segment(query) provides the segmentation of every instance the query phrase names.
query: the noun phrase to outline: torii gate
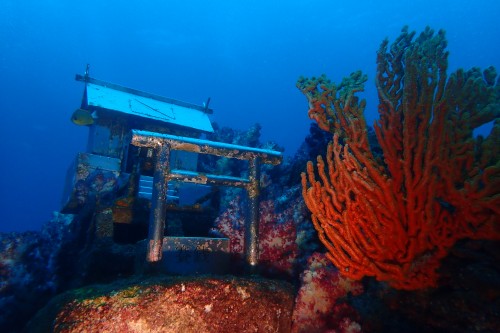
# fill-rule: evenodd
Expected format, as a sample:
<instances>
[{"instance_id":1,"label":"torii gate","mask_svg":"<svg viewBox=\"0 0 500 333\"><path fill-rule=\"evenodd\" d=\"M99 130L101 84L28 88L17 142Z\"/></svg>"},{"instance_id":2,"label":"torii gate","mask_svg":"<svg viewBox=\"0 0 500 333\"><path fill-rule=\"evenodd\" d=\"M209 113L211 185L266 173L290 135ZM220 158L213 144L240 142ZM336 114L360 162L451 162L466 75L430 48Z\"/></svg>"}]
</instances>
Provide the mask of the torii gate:
<instances>
[{"instance_id":1,"label":"torii gate","mask_svg":"<svg viewBox=\"0 0 500 333\"><path fill-rule=\"evenodd\" d=\"M259 263L259 250L258 229L259 219L260 167L261 163L276 165L282 162L282 153L278 151L249 147L206 140L137 130L131 130L130 145L154 149L157 157L154 169L152 204L149 225L149 233L147 247L147 261L152 263L160 261L162 257L163 238L166 221L166 197L168 180L223 186L239 187L247 190L249 208L245 223L245 239L244 254L248 265L251 270ZM249 164L248 178L216 175L183 170L170 170L170 152L175 150L247 160Z\"/></svg>"}]
</instances>

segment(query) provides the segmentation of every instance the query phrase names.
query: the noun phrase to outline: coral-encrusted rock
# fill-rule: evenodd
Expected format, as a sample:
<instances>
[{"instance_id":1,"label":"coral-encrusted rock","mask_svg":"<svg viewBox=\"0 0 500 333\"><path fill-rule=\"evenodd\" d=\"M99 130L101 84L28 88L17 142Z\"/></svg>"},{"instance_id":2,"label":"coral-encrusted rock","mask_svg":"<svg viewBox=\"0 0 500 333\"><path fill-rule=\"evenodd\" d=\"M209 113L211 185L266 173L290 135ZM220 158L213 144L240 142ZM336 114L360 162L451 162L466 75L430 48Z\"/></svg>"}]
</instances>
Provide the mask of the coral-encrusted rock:
<instances>
[{"instance_id":1,"label":"coral-encrusted rock","mask_svg":"<svg viewBox=\"0 0 500 333\"><path fill-rule=\"evenodd\" d=\"M293 288L289 283L270 280L253 278L219 277L204 276L187 278L173 277L154 278L144 281L136 278L132 280L123 280L112 285L94 286L68 292L56 298L44 309L40 311L29 327L29 332L187 332L290 332L292 311L294 298Z\"/></svg>"},{"instance_id":2,"label":"coral-encrusted rock","mask_svg":"<svg viewBox=\"0 0 500 333\"><path fill-rule=\"evenodd\" d=\"M20 332L27 320L57 292L61 282L61 278L59 274L60 264L59 258L61 247L67 237L73 222L73 216L55 213L53 219L42 227L41 232L28 231L24 232L0 233L0 332Z\"/></svg>"},{"instance_id":3,"label":"coral-encrusted rock","mask_svg":"<svg viewBox=\"0 0 500 333\"><path fill-rule=\"evenodd\" d=\"M298 255L298 246L296 242L297 234L295 225L293 220L294 216L294 206L280 213L275 212L274 202L271 200L260 202L259 250L259 267L266 276L291 276L294 270L294 266ZM244 247L244 241L245 219L240 197L235 197L229 204L228 209L217 218L215 222L217 232L230 239L230 251L234 256L236 261L243 257Z\"/></svg>"},{"instance_id":4,"label":"coral-encrusted rock","mask_svg":"<svg viewBox=\"0 0 500 333\"><path fill-rule=\"evenodd\" d=\"M361 327L358 322L359 316L355 309L345 302L349 295L357 296L363 292L363 287L361 283L341 276L338 271L329 261L324 254L314 253L308 260L308 266L302 274L301 279L302 285L298 293L293 315L293 322L292 333L317 333L328 332L357 333L361 332Z\"/></svg>"},{"instance_id":5,"label":"coral-encrusted rock","mask_svg":"<svg viewBox=\"0 0 500 333\"><path fill-rule=\"evenodd\" d=\"M459 333L482 332L500 332L500 242L496 241L476 240L463 240L457 242L443 262L440 271L440 282L437 288L412 292L391 290L382 295L384 303L388 306L389 316L395 318L400 315L405 319L414 330L413 332L450 332ZM397 327L400 332L410 332L406 327ZM376 318L365 318L371 321L380 319L382 315L378 314ZM383 331L388 332L388 328L384 326Z\"/></svg>"}]
</instances>

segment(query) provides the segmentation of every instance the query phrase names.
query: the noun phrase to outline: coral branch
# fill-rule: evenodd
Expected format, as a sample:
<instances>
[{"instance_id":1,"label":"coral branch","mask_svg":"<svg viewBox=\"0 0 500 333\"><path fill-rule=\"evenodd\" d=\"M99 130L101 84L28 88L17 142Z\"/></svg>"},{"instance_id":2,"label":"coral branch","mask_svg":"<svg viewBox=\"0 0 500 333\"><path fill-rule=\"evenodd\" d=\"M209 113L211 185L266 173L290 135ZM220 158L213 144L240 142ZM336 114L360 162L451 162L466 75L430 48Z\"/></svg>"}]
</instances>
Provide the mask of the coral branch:
<instances>
[{"instance_id":1,"label":"coral branch","mask_svg":"<svg viewBox=\"0 0 500 333\"><path fill-rule=\"evenodd\" d=\"M307 166L307 172L302 174L303 197L312 215L312 220L322 242L328 250L327 256L345 276L356 279L371 275L399 289L417 289L435 286L440 261L458 239L467 238L482 239L500 239L500 119L500 90L495 69L491 67L482 73L477 67L468 71L458 70L447 79L447 62L446 41L442 30L436 34L428 28L414 39L415 33L404 28L402 33L390 47L388 41L383 42L378 52L376 82L379 98L379 120L374 126L384 157L383 162L374 156L369 146L366 126L363 114L366 102L358 100L354 93L362 91L366 77L357 72L337 86L324 77L308 79L300 78L297 85L309 100L309 115L323 129L333 133L333 141L328 147L325 161L319 156L316 171L311 161ZM473 130L488 122L493 122L493 129L487 137L474 137Z\"/></svg>"}]
</instances>

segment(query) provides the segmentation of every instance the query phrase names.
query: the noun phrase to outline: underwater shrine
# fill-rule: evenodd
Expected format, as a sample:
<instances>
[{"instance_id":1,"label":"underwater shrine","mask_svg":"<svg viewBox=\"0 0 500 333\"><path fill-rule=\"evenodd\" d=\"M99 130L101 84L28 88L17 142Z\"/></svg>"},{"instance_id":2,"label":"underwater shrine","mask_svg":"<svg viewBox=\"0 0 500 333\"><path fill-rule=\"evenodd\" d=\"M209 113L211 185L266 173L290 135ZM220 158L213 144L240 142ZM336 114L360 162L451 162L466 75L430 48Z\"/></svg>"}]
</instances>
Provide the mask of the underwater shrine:
<instances>
[{"instance_id":1,"label":"underwater shrine","mask_svg":"<svg viewBox=\"0 0 500 333\"><path fill-rule=\"evenodd\" d=\"M78 124L85 114L93 119L83 124L89 127L87 152L79 154L68 172L61 213L77 214L89 211L95 237L110 237L119 242L138 242L142 236L147 235L145 260L151 263L161 261L169 273L192 273L227 272L229 245L229 239L208 237L208 229L203 232L203 225L213 226L214 214L219 211L217 186L245 188L248 198L247 216L245 226L245 257L250 269L258 264L258 240L260 173L261 164L278 165L282 159L282 152L201 139L201 135L214 132L208 116L212 111L207 104L200 106L148 93L95 79L89 76L88 67L84 76L77 75L76 80L85 83L81 107L72 116L73 123ZM199 172L197 168L199 154L210 155L247 161L247 175L238 177L228 175ZM182 226L183 220L189 220L190 226ZM123 195L117 195L121 182ZM114 202L110 204L106 198L113 198Z\"/></svg>"}]
</instances>

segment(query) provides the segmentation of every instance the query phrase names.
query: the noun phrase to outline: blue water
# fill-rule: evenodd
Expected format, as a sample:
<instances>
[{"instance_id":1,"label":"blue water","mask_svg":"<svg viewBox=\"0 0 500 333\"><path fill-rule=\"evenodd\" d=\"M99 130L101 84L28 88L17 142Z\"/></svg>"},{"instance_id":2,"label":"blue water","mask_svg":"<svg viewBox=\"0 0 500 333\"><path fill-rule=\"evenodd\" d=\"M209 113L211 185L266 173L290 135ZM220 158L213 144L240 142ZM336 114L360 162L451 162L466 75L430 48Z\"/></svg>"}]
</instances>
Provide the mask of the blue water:
<instances>
[{"instance_id":1,"label":"blue water","mask_svg":"<svg viewBox=\"0 0 500 333\"><path fill-rule=\"evenodd\" d=\"M304 139L310 125L305 97L294 87L299 75L313 76L325 73L337 82L354 70L361 69L369 75L369 81L364 97L368 99L367 116L369 124L376 118L376 96L373 81L375 69L375 52L384 37L395 38L403 25L409 25L411 30L421 31L426 25L447 31L450 68L495 65L500 70L500 0L344 1L277 1L263 0L241 1L106 1L102 0L72 1L0 0L0 137L1 147L0 182L0 231L36 230L59 209L66 171L78 151L85 151L88 129L73 125L69 120L71 113L79 106L83 90L82 83L74 81L74 74L82 74L88 62L92 77L169 97L200 104L210 96L214 113L212 120L224 126L245 129L258 121L262 126L262 141L272 140L285 147L287 155L292 155Z\"/></svg>"}]
</instances>

